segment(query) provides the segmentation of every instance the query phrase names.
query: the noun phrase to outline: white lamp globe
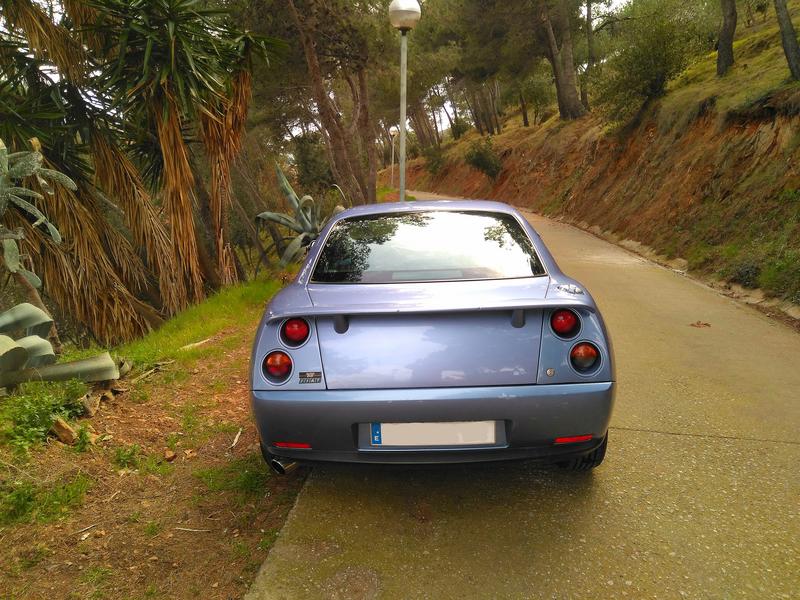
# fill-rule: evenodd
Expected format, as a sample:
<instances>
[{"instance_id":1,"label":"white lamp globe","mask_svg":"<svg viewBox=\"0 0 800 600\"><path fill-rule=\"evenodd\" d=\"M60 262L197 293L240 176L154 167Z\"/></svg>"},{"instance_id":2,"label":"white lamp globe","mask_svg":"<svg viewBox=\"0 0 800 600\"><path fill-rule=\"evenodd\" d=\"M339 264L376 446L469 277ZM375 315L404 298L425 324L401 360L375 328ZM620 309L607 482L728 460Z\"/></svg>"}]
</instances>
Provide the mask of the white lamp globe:
<instances>
[{"instance_id":1,"label":"white lamp globe","mask_svg":"<svg viewBox=\"0 0 800 600\"><path fill-rule=\"evenodd\" d=\"M405 32L413 29L419 21L421 16L421 9L417 0L393 0L389 7L389 19L392 26L400 31Z\"/></svg>"}]
</instances>

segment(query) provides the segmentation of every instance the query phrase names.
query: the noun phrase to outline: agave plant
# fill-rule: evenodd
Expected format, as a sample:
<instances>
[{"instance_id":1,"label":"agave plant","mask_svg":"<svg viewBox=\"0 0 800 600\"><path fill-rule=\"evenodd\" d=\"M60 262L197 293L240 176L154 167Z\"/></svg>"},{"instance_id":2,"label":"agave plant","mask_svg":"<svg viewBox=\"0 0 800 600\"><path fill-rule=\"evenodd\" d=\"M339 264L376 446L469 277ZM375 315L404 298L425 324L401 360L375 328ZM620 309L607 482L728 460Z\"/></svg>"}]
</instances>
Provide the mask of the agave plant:
<instances>
[{"instance_id":1,"label":"agave plant","mask_svg":"<svg viewBox=\"0 0 800 600\"><path fill-rule=\"evenodd\" d=\"M0 314L0 388L14 386L31 381L60 381L72 379L79 379L85 381L105 381L119 378L119 369L109 354L105 352L97 356L81 360L56 364L56 357L51 345L46 337L52 326L52 319L41 309L27 303L22 303ZM26 334L15 341L6 333L23 330Z\"/></svg>"},{"instance_id":2,"label":"agave plant","mask_svg":"<svg viewBox=\"0 0 800 600\"><path fill-rule=\"evenodd\" d=\"M50 380L81 379L85 381L99 381L119 378L118 368L107 352L89 359L57 364L54 350L47 337L53 327L53 320L43 309L23 302L0 315L0 388L35 380ZM0 238L5 266L13 274L24 279L34 288L41 288L41 280L31 271L22 266L18 242L23 236L21 230L12 231L2 224L2 219L9 208L18 211L32 226L39 229L56 243L60 243L61 237L57 229L30 200L44 200L44 194L19 184L33 178L47 195L53 193L52 183L73 190L77 187L70 178L57 171L44 168L42 155L38 150L38 142L33 140L34 151L10 153L0 139ZM6 333L24 330L26 335L15 340Z\"/></svg>"},{"instance_id":3,"label":"agave plant","mask_svg":"<svg viewBox=\"0 0 800 600\"><path fill-rule=\"evenodd\" d=\"M322 204L317 202L309 195L304 195L301 199L296 193L280 168L276 163L276 171L278 183L282 193L293 210L293 214L280 213L267 211L257 215L257 219L282 225L297 234L289 244L284 252L280 262L281 268L300 259L304 254L306 247L319 237L320 232L330 217L345 209L338 204L331 214L322 218Z\"/></svg>"},{"instance_id":4,"label":"agave plant","mask_svg":"<svg viewBox=\"0 0 800 600\"><path fill-rule=\"evenodd\" d=\"M34 227L38 228L56 243L60 243L61 237L57 229L33 203L25 199L45 200L41 193L15 183L34 177L42 190L49 194L53 193L51 183L63 186L72 190L76 189L75 183L68 177L60 172L42 167L43 157L37 147L38 142L33 141L34 151L10 153L0 138L0 240L2 240L3 256L6 267L11 273L23 276L34 288L41 287L41 280L32 272L22 267L17 240L22 239L22 232L9 230L1 222L8 208L16 209Z\"/></svg>"}]
</instances>

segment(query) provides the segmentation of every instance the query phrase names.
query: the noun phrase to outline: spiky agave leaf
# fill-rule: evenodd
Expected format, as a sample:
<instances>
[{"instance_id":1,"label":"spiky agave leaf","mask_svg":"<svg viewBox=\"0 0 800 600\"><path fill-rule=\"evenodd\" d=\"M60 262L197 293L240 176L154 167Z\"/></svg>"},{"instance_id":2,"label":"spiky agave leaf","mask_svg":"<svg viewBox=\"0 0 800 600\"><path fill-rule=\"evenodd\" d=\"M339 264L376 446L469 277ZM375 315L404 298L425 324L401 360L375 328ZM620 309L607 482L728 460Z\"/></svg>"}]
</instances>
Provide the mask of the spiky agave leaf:
<instances>
[{"instance_id":1,"label":"spiky agave leaf","mask_svg":"<svg viewBox=\"0 0 800 600\"><path fill-rule=\"evenodd\" d=\"M16 240L10 239L3 239L2 242L4 260L6 268L12 273L16 273L20 267L20 258L19 249Z\"/></svg>"},{"instance_id":2,"label":"spiky agave leaf","mask_svg":"<svg viewBox=\"0 0 800 600\"><path fill-rule=\"evenodd\" d=\"M295 237L287 247L281 259L280 264L281 268L285 267L289 264L298 260L302 257L306 246L313 240L313 236L308 233L304 232Z\"/></svg>"},{"instance_id":3,"label":"spiky agave leaf","mask_svg":"<svg viewBox=\"0 0 800 600\"><path fill-rule=\"evenodd\" d=\"M273 222L284 226L300 234L305 233L303 226L292 217L286 214L268 211L266 211L257 215L257 219Z\"/></svg>"}]
</instances>

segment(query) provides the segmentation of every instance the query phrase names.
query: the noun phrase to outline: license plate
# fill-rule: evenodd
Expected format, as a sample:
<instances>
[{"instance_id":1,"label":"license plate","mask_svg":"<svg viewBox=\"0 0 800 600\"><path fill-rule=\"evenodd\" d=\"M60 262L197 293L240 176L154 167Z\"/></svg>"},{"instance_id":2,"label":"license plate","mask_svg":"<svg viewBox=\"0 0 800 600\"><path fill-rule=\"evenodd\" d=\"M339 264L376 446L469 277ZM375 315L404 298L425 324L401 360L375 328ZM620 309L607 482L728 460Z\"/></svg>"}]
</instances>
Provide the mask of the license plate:
<instances>
[{"instance_id":1,"label":"license plate","mask_svg":"<svg viewBox=\"0 0 800 600\"><path fill-rule=\"evenodd\" d=\"M411 446L422 447L492 445L496 443L496 421L482 421L476 422L392 423L372 423L370 440L371 446Z\"/></svg>"}]
</instances>

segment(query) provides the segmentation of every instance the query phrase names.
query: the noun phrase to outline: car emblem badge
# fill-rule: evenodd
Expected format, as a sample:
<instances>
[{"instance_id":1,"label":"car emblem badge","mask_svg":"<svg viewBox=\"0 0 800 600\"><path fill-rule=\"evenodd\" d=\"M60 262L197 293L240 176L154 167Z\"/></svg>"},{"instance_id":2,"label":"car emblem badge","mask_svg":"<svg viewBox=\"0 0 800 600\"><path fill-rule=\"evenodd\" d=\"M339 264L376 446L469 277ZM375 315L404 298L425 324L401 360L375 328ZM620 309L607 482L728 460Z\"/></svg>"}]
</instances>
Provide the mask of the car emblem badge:
<instances>
[{"instance_id":1,"label":"car emblem badge","mask_svg":"<svg viewBox=\"0 0 800 600\"><path fill-rule=\"evenodd\" d=\"M321 382L322 373L318 371L311 371L307 372L299 372L299 384L317 384Z\"/></svg>"}]
</instances>

